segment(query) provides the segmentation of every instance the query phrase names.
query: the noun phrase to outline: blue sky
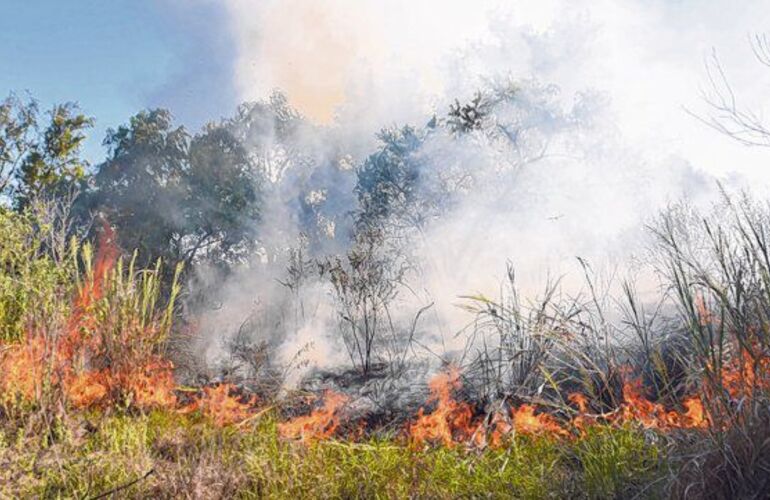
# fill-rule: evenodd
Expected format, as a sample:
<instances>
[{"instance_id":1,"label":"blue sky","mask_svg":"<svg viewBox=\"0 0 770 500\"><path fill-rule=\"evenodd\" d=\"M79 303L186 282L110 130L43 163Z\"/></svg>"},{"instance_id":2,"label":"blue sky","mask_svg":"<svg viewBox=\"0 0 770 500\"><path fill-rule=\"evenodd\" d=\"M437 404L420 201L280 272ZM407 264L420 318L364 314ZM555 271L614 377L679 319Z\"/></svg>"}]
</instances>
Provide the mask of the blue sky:
<instances>
[{"instance_id":1,"label":"blue sky","mask_svg":"<svg viewBox=\"0 0 770 500\"><path fill-rule=\"evenodd\" d=\"M767 0L745 0L737 10L731 0L492 0L458 1L436 0L279 0L0 0L0 95L28 90L46 107L67 100L76 101L98 121L85 150L92 163L103 158L102 140L106 129L126 122L131 115L146 107L166 107L186 126L195 129L206 121L232 114L238 102L265 98L275 87L286 92L291 103L311 120L340 125L370 147L376 130L393 124L416 123L446 107L451 98L471 95L484 79L501 77L534 78L559 86L566 97L585 90L601 92L610 102L618 130L636 147L661 156L676 155L706 171L720 175L758 173L770 179L764 156L719 137L681 109L703 110L699 89L705 81L704 60L716 49L744 104L760 111L770 90L770 75L753 59L747 35L767 31L770 21Z\"/></svg>"},{"instance_id":2,"label":"blue sky","mask_svg":"<svg viewBox=\"0 0 770 500\"><path fill-rule=\"evenodd\" d=\"M96 118L96 125L86 147L86 154L94 163L103 156L102 140L106 129L121 124L142 108L160 106L171 109L179 122L195 128L207 120L230 114L237 102L232 85L233 42L226 28L227 20L219 2L187 2L167 0L3 0L0 4L0 94L29 91L46 109L56 102L77 101L86 113Z\"/></svg>"}]
</instances>

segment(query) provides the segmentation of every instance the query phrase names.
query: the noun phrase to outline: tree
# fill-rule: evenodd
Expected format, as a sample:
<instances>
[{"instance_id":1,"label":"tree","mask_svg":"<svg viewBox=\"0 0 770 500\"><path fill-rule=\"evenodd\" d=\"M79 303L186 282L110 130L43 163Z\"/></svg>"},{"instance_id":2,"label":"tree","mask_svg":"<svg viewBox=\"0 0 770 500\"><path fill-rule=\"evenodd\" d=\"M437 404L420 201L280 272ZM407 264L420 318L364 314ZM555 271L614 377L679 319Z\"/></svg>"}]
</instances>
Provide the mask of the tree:
<instances>
[{"instance_id":1,"label":"tree","mask_svg":"<svg viewBox=\"0 0 770 500\"><path fill-rule=\"evenodd\" d=\"M364 376L368 376L384 352L390 347L391 362L401 355L408 346L398 338L398 331L392 320L391 306L399 291L398 286L407 270L407 264L391 252L383 250L383 233L374 227L357 233L353 246L343 258L337 257L322 261L319 266L321 276L328 276L338 307L339 330L352 363Z\"/></svg>"},{"instance_id":2,"label":"tree","mask_svg":"<svg viewBox=\"0 0 770 500\"><path fill-rule=\"evenodd\" d=\"M88 164L81 156L81 146L86 137L85 131L93 125L93 119L82 114L75 103L57 104L47 113L48 121L42 126L38 103L32 98L22 99L12 94L0 103L0 195L5 203L14 205L19 210L25 209L34 198L46 195L54 195L65 191L86 177Z\"/></svg>"},{"instance_id":3,"label":"tree","mask_svg":"<svg viewBox=\"0 0 770 500\"><path fill-rule=\"evenodd\" d=\"M33 145L33 138L37 133L38 103L30 98L25 102L13 93L0 103L0 194L7 199L12 195L14 180L19 167Z\"/></svg>"},{"instance_id":4,"label":"tree","mask_svg":"<svg viewBox=\"0 0 770 500\"><path fill-rule=\"evenodd\" d=\"M15 202L18 208L23 209L37 196L47 194L55 197L85 178L88 164L80 155L82 143L86 139L85 130L93 126L93 119L81 114L77 105L73 103L55 105L49 113L50 121L40 138L31 144L29 153L21 164L17 175L18 185Z\"/></svg>"},{"instance_id":5,"label":"tree","mask_svg":"<svg viewBox=\"0 0 770 500\"><path fill-rule=\"evenodd\" d=\"M705 62L707 82L701 96L709 109L707 113L701 114L685 110L692 116L708 126L745 146L754 147L770 147L770 126L765 124L761 114L739 103L738 99L719 59L715 50ZM770 40L767 35L755 35L751 41L751 49L758 63L770 69Z\"/></svg>"},{"instance_id":6,"label":"tree","mask_svg":"<svg viewBox=\"0 0 770 500\"><path fill-rule=\"evenodd\" d=\"M367 158L357 173L358 180L355 190L358 197L360 209L358 216L359 226L381 224L388 221L414 226L421 227L428 211L424 204L429 202L419 193L422 171L427 164L418 156L426 134L408 126L398 129L385 129L377 136L383 144L381 148Z\"/></svg>"},{"instance_id":7,"label":"tree","mask_svg":"<svg viewBox=\"0 0 770 500\"><path fill-rule=\"evenodd\" d=\"M109 148L108 159L97 167L93 182L94 189L88 198L88 207L103 216L118 229L120 247L127 249L137 249L145 263L160 257L177 262L180 254L173 244L182 218L178 208L183 197L180 186L187 155L189 137L184 127L173 128L170 112L163 110L142 111L131 118L129 124L108 132L103 144Z\"/></svg>"},{"instance_id":8,"label":"tree","mask_svg":"<svg viewBox=\"0 0 770 500\"><path fill-rule=\"evenodd\" d=\"M244 144L232 133L232 122L211 123L193 137L181 126L176 127L168 110L157 109L138 113L125 125L109 131L105 143L109 148L109 158L98 166L88 204L90 209L100 213L117 228L121 247L125 249L137 249L144 263L160 257L171 263L182 262L188 264L204 259L214 264L225 266L233 262L256 238L256 222L259 216L259 179Z\"/></svg>"},{"instance_id":9,"label":"tree","mask_svg":"<svg viewBox=\"0 0 770 500\"><path fill-rule=\"evenodd\" d=\"M227 123L218 125L209 125L202 134L192 138L189 154L189 168L185 184L186 189L184 203L187 244L184 259L188 261L203 250L210 254L214 251L231 261L245 257L257 237L257 225L260 215L260 191L261 179L244 144L235 137Z\"/></svg>"},{"instance_id":10,"label":"tree","mask_svg":"<svg viewBox=\"0 0 770 500\"><path fill-rule=\"evenodd\" d=\"M508 80L492 81L465 103L455 100L444 117L433 117L422 129L408 126L383 130L378 136L382 146L367 158L357 172L358 226L370 224L385 225L399 233L412 229L422 231L431 220L438 218L460 204L463 197L479 190L504 196L519 171L547 157L551 149L572 149L575 131L585 124L584 110L592 104L590 95L582 95L571 108L564 108L557 98L559 91L557 87L532 81L518 83Z\"/></svg>"}]
</instances>

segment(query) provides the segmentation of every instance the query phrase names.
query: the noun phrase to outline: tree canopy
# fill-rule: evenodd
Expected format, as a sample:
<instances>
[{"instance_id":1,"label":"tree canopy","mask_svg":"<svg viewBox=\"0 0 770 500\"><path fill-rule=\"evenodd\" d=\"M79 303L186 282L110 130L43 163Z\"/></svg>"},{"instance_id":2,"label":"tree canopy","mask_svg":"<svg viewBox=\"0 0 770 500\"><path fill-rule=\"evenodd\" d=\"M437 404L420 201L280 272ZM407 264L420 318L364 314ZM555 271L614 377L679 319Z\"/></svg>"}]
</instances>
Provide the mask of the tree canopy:
<instances>
[{"instance_id":1,"label":"tree canopy","mask_svg":"<svg viewBox=\"0 0 770 500\"><path fill-rule=\"evenodd\" d=\"M76 185L86 177L89 163L81 157L81 146L86 137L86 131L93 126L94 120L83 114L75 103L55 104L45 115L41 116L38 103L32 98L23 99L13 94L0 102L0 193L7 204L12 204L18 209L23 209L36 197L55 194Z\"/></svg>"},{"instance_id":2,"label":"tree canopy","mask_svg":"<svg viewBox=\"0 0 770 500\"><path fill-rule=\"evenodd\" d=\"M104 143L109 149L109 158L97 167L87 202L91 211L101 214L118 228L120 246L129 249L138 249L143 259L162 258L172 262L192 263L204 257L214 258L220 265L234 259L254 242L259 211L259 180L255 166L243 143L233 133L232 122L210 123L199 133L192 135L182 126L174 126L172 116L167 110L158 109L139 112L125 125L109 131Z\"/></svg>"}]
</instances>

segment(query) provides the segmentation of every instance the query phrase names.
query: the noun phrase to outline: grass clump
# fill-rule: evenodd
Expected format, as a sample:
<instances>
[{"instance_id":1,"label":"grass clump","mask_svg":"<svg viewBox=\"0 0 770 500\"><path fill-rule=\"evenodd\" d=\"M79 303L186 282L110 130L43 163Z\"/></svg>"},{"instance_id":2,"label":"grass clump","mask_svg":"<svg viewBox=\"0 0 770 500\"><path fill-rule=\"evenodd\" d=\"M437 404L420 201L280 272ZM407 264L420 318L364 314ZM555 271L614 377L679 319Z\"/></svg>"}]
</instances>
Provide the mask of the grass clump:
<instances>
[{"instance_id":1,"label":"grass clump","mask_svg":"<svg viewBox=\"0 0 770 500\"><path fill-rule=\"evenodd\" d=\"M559 498L568 497L612 498L642 492L644 486L661 472L664 458L640 431L628 428L599 427L575 439L516 436L501 448L480 450L438 447L420 448L395 438L372 438L361 442L321 441L306 445L279 438L276 415L266 414L248 428L219 427L199 415L183 415L163 410L135 416L94 414L71 424L56 443L27 436L18 441L6 436L0 449L0 497L84 498L119 489L121 498L173 497L188 495L204 498Z\"/></svg>"},{"instance_id":2,"label":"grass clump","mask_svg":"<svg viewBox=\"0 0 770 500\"><path fill-rule=\"evenodd\" d=\"M644 490L650 495L656 491L652 488L644 488L654 482L655 477L662 477L662 454L658 447L650 443L642 432L630 428L590 427L574 449L582 471L582 488L591 498L624 498Z\"/></svg>"}]
</instances>

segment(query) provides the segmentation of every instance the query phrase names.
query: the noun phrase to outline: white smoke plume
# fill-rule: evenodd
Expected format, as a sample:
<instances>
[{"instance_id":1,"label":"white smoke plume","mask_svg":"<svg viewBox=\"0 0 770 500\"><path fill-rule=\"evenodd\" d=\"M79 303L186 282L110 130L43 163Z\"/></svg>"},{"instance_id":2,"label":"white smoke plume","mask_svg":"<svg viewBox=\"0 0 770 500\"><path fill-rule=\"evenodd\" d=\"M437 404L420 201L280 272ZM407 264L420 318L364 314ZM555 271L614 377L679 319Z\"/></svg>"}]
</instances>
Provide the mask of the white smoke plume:
<instances>
[{"instance_id":1,"label":"white smoke plume","mask_svg":"<svg viewBox=\"0 0 770 500\"><path fill-rule=\"evenodd\" d=\"M495 120L532 130L521 147L535 158L520 158L510 144L481 133L458 139L447 132L429 135L417 152L426 169L422 183L459 172L472 176L472 188L458 195L443 214L412 235L411 249L422 265L419 279L409 284L412 293L399 295L399 308L406 320L425 304L434 302L424 334L445 346L468 319L455 305L461 295L478 292L494 295L508 259L516 266L525 292L534 293L548 276L565 276L565 286L581 287L575 256L583 257L598 269L626 268L644 245L644 224L660 209L684 196L699 203L713 197L717 179L732 186L749 185L762 192L770 176L761 151L743 148L700 123L684 110L703 111L699 90L705 82L704 62L715 48L747 106L757 106L770 81L752 76L758 70L745 35L766 28L770 12L761 1L744 2L740 11L726 1L663 0L466 2L333 0L328 2L227 0L227 6L239 51L234 78L242 100L262 99L277 87L310 123L272 155L287 168L270 184L262 226L266 251L221 288L217 301L222 307L203 317L204 347L210 360L222 355L221 345L252 314L262 314L257 338L277 343L280 360L288 363L301 348L313 366L331 366L345 361L329 288L312 282L301 293L302 315L286 318L294 290L284 285L289 247L296 247L301 234L315 227L321 247L306 249L312 257L345 252L351 225L350 212L356 208L355 170L378 145L374 135L382 128L409 124L422 132L433 116L445 117L453 102L468 103L479 90L515 85L515 105L494 108Z\"/></svg>"}]
</instances>

